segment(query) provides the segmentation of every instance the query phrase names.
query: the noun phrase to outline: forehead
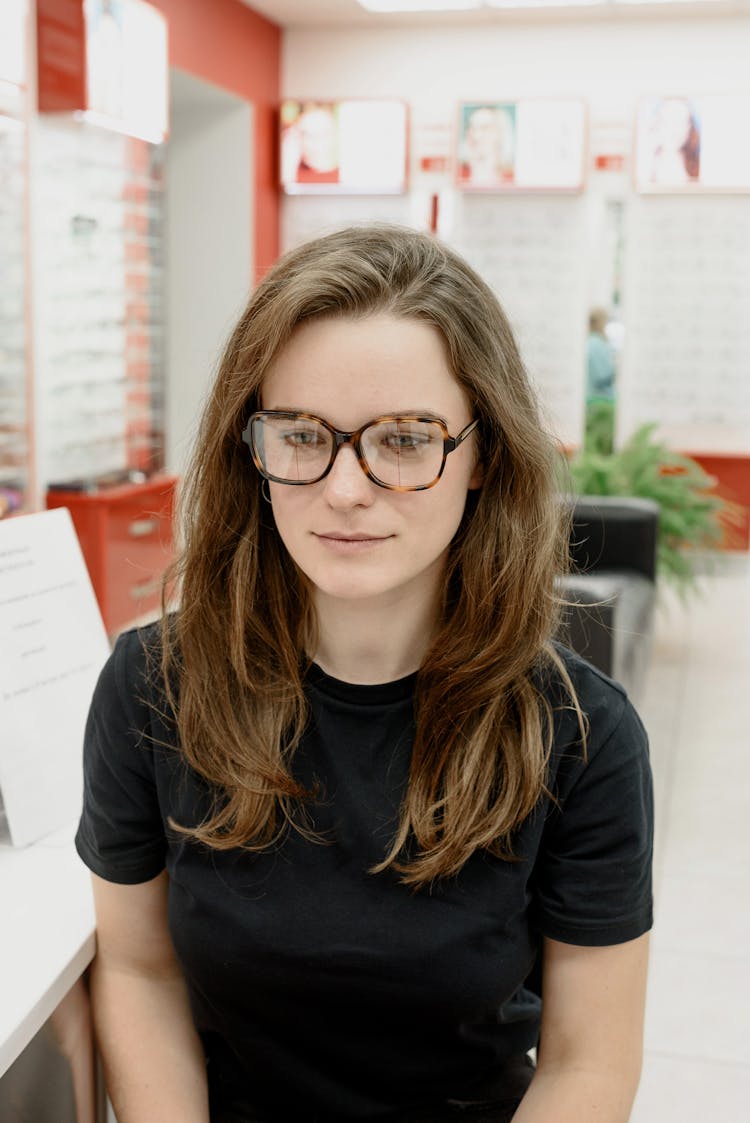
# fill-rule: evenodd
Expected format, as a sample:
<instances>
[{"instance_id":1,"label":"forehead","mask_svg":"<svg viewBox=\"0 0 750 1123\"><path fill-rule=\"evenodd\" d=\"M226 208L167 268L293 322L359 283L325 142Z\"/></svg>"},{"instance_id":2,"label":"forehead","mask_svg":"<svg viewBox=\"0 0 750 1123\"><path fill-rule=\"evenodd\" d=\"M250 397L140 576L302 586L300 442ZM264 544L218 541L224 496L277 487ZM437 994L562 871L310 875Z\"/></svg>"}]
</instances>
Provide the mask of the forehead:
<instances>
[{"instance_id":1,"label":"forehead","mask_svg":"<svg viewBox=\"0 0 750 1123\"><path fill-rule=\"evenodd\" d=\"M357 319L318 319L301 324L267 370L261 390L262 408L291 408L319 414L340 427L357 426L382 413L430 411L455 424L470 418L466 396L451 370L443 337L435 326L419 320L380 314Z\"/></svg>"}]
</instances>

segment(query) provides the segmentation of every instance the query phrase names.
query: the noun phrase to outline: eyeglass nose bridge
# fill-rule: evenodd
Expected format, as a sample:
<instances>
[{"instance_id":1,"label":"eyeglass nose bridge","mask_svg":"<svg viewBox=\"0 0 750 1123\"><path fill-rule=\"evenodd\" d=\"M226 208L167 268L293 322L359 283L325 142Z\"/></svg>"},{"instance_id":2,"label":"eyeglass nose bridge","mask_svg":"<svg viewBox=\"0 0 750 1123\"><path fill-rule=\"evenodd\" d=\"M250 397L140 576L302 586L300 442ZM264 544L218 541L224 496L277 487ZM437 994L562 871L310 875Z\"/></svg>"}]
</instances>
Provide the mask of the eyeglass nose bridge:
<instances>
[{"instance_id":1,"label":"eyeglass nose bridge","mask_svg":"<svg viewBox=\"0 0 750 1123\"><path fill-rule=\"evenodd\" d=\"M361 469L367 477L371 478L361 446L361 437L364 430L362 429L350 432L341 431L327 425L326 427L331 434L333 442L329 464L322 478L328 475L331 471L341 449L347 445L351 447Z\"/></svg>"}]
</instances>

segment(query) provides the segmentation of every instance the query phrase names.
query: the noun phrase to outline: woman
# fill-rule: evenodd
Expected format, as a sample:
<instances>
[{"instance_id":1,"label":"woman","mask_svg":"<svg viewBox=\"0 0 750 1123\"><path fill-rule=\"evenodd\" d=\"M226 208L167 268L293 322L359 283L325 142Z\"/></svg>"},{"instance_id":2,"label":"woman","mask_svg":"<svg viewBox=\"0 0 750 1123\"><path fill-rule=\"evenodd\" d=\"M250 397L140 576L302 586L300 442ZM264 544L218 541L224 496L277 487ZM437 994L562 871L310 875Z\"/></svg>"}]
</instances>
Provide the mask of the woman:
<instances>
[{"instance_id":1,"label":"woman","mask_svg":"<svg viewBox=\"0 0 750 1123\"><path fill-rule=\"evenodd\" d=\"M98 936L92 983L97 1030L118 1123L353 1119L611 1123L627 1120L639 1075L650 897L651 797L645 735L622 690L551 640L556 621L555 577L564 567L567 537L553 483L555 461L506 320L490 290L459 257L424 234L376 226L339 232L289 252L259 285L229 343L207 408L184 496L181 608L160 625L122 635L96 689L86 738L85 805L76 842L94 875ZM543 1005L529 980L541 953ZM537 1066L527 1056L541 1034Z\"/></svg>"}]
</instances>

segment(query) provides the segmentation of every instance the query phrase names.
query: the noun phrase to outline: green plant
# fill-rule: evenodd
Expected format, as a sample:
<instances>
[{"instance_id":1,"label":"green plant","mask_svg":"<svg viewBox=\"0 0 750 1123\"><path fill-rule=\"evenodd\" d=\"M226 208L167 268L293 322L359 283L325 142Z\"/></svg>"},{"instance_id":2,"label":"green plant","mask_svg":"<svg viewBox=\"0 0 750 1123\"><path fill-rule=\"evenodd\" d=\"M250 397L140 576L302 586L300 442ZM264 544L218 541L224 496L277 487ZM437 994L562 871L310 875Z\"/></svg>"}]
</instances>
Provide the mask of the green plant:
<instances>
[{"instance_id":1,"label":"green plant","mask_svg":"<svg viewBox=\"0 0 750 1123\"><path fill-rule=\"evenodd\" d=\"M614 401L602 399L594 399L587 402L585 416L584 447L587 452L596 452L610 456L614 450L615 418L615 405Z\"/></svg>"},{"instance_id":2,"label":"green plant","mask_svg":"<svg viewBox=\"0 0 750 1123\"><path fill-rule=\"evenodd\" d=\"M712 492L715 481L696 461L675 451L654 438L655 423L642 425L620 449L609 453L600 451L595 442L589 441L569 462L568 473L577 494L642 497L656 501L661 509L657 547L657 573L672 582L683 595L694 586L696 549L717 546L737 520L737 506Z\"/></svg>"}]
</instances>

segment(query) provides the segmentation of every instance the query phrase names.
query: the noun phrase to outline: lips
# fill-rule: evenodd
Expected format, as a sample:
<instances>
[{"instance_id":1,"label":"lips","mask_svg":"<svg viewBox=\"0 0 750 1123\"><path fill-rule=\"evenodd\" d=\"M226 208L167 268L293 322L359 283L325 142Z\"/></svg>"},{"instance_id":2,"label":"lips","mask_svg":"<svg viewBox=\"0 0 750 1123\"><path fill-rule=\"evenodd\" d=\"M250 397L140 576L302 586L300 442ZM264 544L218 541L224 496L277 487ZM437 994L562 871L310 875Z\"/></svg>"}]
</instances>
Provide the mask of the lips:
<instances>
[{"instance_id":1,"label":"lips","mask_svg":"<svg viewBox=\"0 0 750 1123\"><path fill-rule=\"evenodd\" d=\"M343 534L339 532L327 533L314 535L323 548L333 554L344 556L350 556L367 553L376 549L382 544L389 540L392 536L376 536L364 534Z\"/></svg>"},{"instance_id":2,"label":"lips","mask_svg":"<svg viewBox=\"0 0 750 1123\"><path fill-rule=\"evenodd\" d=\"M337 532L325 532L315 535L317 537L329 540L348 542L371 541L380 541L391 536L382 536L362 533L360 534L345 534Z\"/></svg>"}]
</instances>

